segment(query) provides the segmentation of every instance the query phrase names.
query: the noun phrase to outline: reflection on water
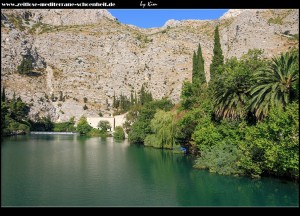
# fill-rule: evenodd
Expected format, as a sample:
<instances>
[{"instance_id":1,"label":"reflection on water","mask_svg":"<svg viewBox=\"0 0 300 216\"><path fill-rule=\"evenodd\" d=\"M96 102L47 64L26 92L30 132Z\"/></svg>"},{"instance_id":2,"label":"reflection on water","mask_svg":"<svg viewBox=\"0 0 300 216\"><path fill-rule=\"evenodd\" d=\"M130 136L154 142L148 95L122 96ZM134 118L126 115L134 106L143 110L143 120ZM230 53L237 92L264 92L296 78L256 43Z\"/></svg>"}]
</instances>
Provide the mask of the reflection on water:
<instances>
[{"instance_id":1,"label":"reflection on water","mask_svg":"<svg viewBox=\"0 0 300 216\"><path fill-rule=\"evenodd\" d=\"M242 177L223 176L192 168L193 158L166 151L128 144L128 141L117 142L110 138L89 138L76 135L28 135L24 136L6 138L1 145L2 174L1 179L1 198L3 206L298 206L298 197L299 191L298 184L267 178L260 180L254 180Z\"/></svg>"}]
</instances>

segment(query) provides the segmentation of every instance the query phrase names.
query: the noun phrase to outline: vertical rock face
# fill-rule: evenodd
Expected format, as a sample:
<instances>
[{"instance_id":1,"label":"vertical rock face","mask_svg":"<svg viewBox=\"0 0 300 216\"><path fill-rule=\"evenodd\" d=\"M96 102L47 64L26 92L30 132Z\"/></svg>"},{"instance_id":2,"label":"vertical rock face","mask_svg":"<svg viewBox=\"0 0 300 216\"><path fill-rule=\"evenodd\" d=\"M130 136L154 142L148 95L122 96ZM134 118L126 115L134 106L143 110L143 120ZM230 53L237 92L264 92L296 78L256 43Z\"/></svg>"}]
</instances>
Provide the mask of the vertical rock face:
<instances>
[{"instance_id":1,"label":"vertical rock face","mask_svg":"<svg viewBox=\"0 0 300 216\"><path fill-rule=\"evenodd\" d=\"M277 54L293 45L295 41L291 40L291 35L295 35L299 34L299 27L295 24L300 22L297 17L299 14L299 10L252 10L254 9L242 11L233 9L234 13L230 13L231 9L225 14L221 20L224 20L227 14L235 14L227 19L231 24L226 28L221 31L223 50L225 52L225 56L229 57L234 56L240 56L248 51L248 49L258 48L264 50L267 57L271 57L275 54Z\"/></svg>"},{"instance_id":2,"label":"vertical rock face","mask_svg":"<svg viewBox=\"0 0 300 216\"><path fill-rule=\"evenodd\" d=\"M91 117L97 117L100 110L105 116L112 112L112 99L114 94L130 96L131 92L138 92L143 83L155 98L169 97L174 103L179 101L182 84L183 80L191 80L192 62L192 53L201 42L207 77L209 81L209 67L212 57L214 27L219 24L222 48L226 59L235 56L240 57L250 49L256 48L265 50L266 58L286 50L290 47L298 45L299 23L299 10L230 10L217 21L202 20L168 21L162 28L141 29L137 27L119 23L107 10L51 10L38 10L1 10L1 84L5 86L9 98L15 92L26 102L32 105L30 115L33 119L49 115L54 121L65 121L74 115L77 120L82 114ZM35 76L20 75L16 71L24 56L32 56ZM84 105L89 108L83 110Z\"/></svg>"}]
</instances>

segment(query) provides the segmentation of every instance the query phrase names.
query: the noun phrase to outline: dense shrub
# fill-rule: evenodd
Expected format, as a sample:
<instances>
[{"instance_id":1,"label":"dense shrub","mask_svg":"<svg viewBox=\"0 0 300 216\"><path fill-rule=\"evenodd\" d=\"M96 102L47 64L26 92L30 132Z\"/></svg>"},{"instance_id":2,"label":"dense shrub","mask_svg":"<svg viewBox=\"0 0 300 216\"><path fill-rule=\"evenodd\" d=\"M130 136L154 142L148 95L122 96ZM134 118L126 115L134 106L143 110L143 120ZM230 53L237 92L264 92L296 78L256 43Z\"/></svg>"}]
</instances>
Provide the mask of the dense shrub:
<instances>
[{"instance_id":1,"label":"dense shrub","mask_svg":"<svg viewBox=\"0 0 300 216\"><path fill-rule=\"evenodd\" d=\"M77 125L77 129L76 127L77 132L78 132L83 135L86 135L93 129L92 126L89 125L87 121L86 117L82 116L79 121Z\"/></svg>"},{"instance_id":2,"label":"dense shrub","mask_svg":"<svg viewBox=\"0 0 300 216\"><path fill-rule=\"evenodd\" d=\"M123 128L121 126L117 126L116 128L115 126L115 130L113 134L113 137L118 140L122 140L125 139L125 134Z\"/></svg>"}]
</instances>

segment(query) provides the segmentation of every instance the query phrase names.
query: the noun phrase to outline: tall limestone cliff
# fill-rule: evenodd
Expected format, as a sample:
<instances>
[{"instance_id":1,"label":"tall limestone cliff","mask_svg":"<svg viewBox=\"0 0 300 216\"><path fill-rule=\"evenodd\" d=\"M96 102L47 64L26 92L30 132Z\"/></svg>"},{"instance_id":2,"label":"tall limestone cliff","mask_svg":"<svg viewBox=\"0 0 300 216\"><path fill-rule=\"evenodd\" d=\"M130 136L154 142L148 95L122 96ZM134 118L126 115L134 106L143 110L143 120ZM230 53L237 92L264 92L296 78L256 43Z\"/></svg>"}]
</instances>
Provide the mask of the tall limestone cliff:
<instances>
[{"instance_id":1,"label":"tall limestone cliff","mask_svg":"<svg viewBox=\"0 0 300 216\"><path fill-rule=\"evenodd\" d=\"M250 49L256 48L265 50L266 57L270 57L286 50L290 47L298 45L299 25L299 10L230 10L218 20L186 20L182 21L170 20L161 28L142 29L134 26L120 23L107 10L85 9L87 10L54 9L42 10L25 9L21 10L1 10L1 85L5 86L8 97L12 97L14 92L31 105L30 115L32 119L48 115L55 121L64 121L73 116L77 119L82 115L96 117L100 111L105 114L112 114L112 105L113 95L125 95L130 96L131 92L138 92L143 83L155 98L168 97L175 102L179 101L182 84L183 80L191 80L192 64L192 54L200 42L205 62L206 77L209 81L209 67L212 57L214 27L219 24L222 48L225 58L235 56L240 57ZM30 56L33 60L33 73L29 75L21 75L16 72L24 56ZM84 105L89 108L83 110Z\"/></svg>"}]
</instances>

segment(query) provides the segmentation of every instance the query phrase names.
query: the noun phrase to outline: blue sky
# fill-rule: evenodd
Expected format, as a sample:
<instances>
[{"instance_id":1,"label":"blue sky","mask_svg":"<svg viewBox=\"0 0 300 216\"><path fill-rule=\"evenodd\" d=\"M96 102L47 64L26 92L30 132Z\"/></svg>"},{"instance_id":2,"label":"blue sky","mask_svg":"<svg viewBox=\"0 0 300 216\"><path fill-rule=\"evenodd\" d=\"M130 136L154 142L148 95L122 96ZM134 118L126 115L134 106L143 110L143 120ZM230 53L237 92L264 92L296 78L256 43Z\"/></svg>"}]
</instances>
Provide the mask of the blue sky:
<instances>
[{"instance_id":1,"label":"blue sky","mask_svg":"<svg viewBox=\"0 0 300 216\"><path fill-rule=\"evenodd\" d=\"M112 9L108 10L108 11L122 23L127 24L131 24L143 28L159 27L163 26L166 21L172 19L178 20L193 19L202 19L200 20L208 19L210 20L217 19L229 10L227 9L169 9L160 9L162 10L154 9Z\"/></svg>"}]
</instances>

